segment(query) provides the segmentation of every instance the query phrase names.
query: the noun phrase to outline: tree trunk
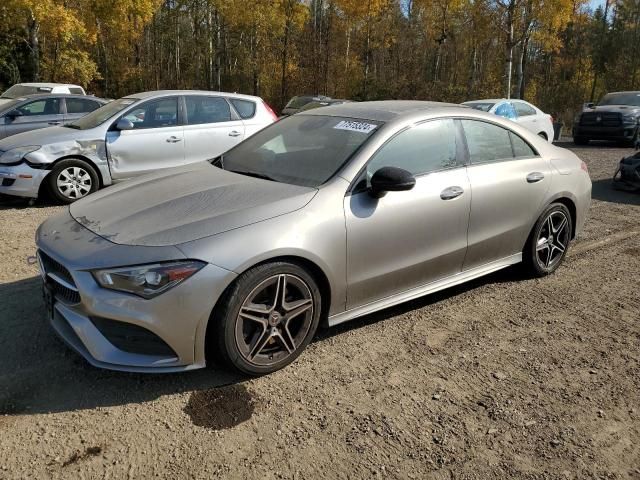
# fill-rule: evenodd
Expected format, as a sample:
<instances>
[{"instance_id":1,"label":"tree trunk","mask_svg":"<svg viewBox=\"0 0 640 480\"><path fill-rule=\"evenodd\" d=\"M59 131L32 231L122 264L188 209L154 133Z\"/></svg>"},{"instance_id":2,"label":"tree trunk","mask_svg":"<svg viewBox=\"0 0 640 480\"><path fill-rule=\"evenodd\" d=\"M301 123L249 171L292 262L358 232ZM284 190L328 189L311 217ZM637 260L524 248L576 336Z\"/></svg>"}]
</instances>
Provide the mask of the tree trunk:
<instances>
[{"instance_id":1,"label":"tree trunk","mask_svg":"<svg viewBox=\"0 0 640 480\"><path fill-rule=\"evenodd\" d=\"M40 26L32 12L30 12L30 18L28 23L29 55L29 68L28 81L39 81L39 61L40 51L38 34Z\"/></svg>"}]
</instances>

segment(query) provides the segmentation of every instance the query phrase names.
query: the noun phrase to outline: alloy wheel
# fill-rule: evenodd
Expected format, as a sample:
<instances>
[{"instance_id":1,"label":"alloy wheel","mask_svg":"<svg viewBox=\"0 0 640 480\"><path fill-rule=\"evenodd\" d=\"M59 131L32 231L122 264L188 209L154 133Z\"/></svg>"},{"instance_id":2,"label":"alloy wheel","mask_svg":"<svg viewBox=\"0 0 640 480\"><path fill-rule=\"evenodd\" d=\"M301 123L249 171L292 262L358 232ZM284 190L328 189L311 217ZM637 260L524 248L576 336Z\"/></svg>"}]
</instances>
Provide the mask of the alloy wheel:
<instances>
[{"instance_id":1,"label":"alloy wheel","mask_svg":"<svg viewBox=\"0 0 640 480\"><path fill-rule=\"evenodd\" d=\"M84 168L73 166L64 169L59 173L56 181L57 189L64 197L75 200L85 196L90 193L92 186L92 180L90 174Z\"/></svg>"},{"instance_id":2,"label":"alloy wheel","mask_svg":"<svg viewBox=\"0 0 640 480\"><path fill-rule=\"evenodd\" d=\"M262 366L270 366L281 361L294 353L304 341L313 322L314 308L314 298L308 285L300 278L291 274L277 274L266 279L253 289L244 301L236 318L235 337L239 351L246 361L252 364Z\"/></svg>"},{"instance_id":3,"label":"alloy wheel","mask_svg":"<svg viewBox=\"0 0 640 480\"><path fill-rule=\"evenodd\" d=\"M564 212L560 211L552 211L545 220L539 233L536 243L536 260L541 267L547 270L553 270L561 260L566 250L570 236L568 219Z\"/></svg>"}]
</instances>

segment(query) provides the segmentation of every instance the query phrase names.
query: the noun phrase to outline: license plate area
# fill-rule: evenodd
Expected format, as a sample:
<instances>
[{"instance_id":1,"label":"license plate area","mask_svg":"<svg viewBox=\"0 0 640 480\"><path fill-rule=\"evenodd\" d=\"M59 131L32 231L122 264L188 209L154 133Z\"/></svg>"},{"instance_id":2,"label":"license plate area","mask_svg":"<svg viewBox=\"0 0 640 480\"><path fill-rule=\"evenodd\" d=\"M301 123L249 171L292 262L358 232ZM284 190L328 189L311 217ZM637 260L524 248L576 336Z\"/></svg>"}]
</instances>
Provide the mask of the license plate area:
<instances>
[{"instance_id":1,"label":"license plate area","mask_svg":"<svg viewBox=\"0 0 640 480\"><path fill-rule=\"evenodd\" d=\"M54 316L55 302L55 298L53 292L51 288L45 279L42 284L43 300L45 307L47 316L47 320L52 321Z\"/></svg>"}]
</instances>

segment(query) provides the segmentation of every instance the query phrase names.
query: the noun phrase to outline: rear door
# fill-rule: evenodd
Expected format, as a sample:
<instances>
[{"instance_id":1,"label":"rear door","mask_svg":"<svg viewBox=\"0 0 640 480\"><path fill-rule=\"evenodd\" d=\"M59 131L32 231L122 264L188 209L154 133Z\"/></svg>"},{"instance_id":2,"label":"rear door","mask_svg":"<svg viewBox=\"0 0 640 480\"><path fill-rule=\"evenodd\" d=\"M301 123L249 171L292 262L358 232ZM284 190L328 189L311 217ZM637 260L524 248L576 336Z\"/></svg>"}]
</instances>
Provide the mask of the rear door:
<instances>
[{"instance_id":1,"label":"rear door","mask_svg":"<svg viewBox=\"0 0 640 480\"><path fill-rule=\"evenodd\" d=\"M225 98L216 96L194 95L186 95L184 98L186 114L184 130L185 146L185 163L192 163L214 158L225 152L244 139L245 129L243 122L237 116Z\"/></svg>"},{"instance_id":2,"label":"rear door","mask_svg":"<svg viewBox=\"0 0 640 480\"><path fill-rule=\"evenodd\" d=\"M135 127L131 130L117 131L113 127L107 133L107 150L111 175L114 180L120 180L167 168L179 166L184 163L184 134L179 113L179 96L172 96L148 101L133 107L124 113L121 118L128 118Z\"/></svg>"},{"instance_id":3,"label":"rear door","mask_svg":"<svg viewBox=\"0 0 640 480\"><path fill-rule=\"evenodd\" d=\"M67 97L63 99L65 105L64 122L70 122L87 114L95 110L101 106L101 104L95 100L82 98Z\"/></svg>"},{"instance_id":4,"label":"rear door","mask_svg":"<svg viewBox=\"0 0 640 480\"><path fill-rule=\"evenodd\" d=\"M513 132L495 124L478 120L462 119L462 123L468 149L469 161L467 171L471 187L471 210L469 220L468 247L463 270L474 268L522 252L525 243L538 211L547 194L552 180L550 163L544 159L523 139Z\"/></svg>"},{"instance_id":5,"label":"rear door","mask_svg":"<svg viewBox=\"0 0 640 480\"><path fill-rule=\"evenodd\" d=\"M15 109L21 114L15 117L5 117L5 130L6 136L12 135L36 129L52 126L61 125L64 119L61 107L61 98L57 97L46 97L26 102Z\"/></svg>"}]
</instances>

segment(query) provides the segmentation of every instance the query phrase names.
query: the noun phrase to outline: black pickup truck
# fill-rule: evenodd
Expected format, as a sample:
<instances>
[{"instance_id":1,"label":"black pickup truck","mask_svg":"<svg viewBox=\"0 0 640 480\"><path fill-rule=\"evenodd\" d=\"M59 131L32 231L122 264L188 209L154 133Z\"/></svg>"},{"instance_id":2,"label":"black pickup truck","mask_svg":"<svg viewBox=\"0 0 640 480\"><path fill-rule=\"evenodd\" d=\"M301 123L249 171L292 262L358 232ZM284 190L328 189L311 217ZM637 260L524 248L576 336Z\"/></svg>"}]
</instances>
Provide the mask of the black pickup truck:
<instances>
[{"instance_id":1,"label":"black pickup truck","mask_svg":"<svg viewBox=\"0 0 640 480\"><path fill-rule=\"evenodd\" d=\"M632 146L638 142L638 131L640 115L640 91L628 91L626 92L614 92L606 94L597 105L587 104L587 108L576 118L573 127L573 135L574 143L578 145L585 145L591 140L605 140L614 141Z\"/></svg>"}]
</instances>

